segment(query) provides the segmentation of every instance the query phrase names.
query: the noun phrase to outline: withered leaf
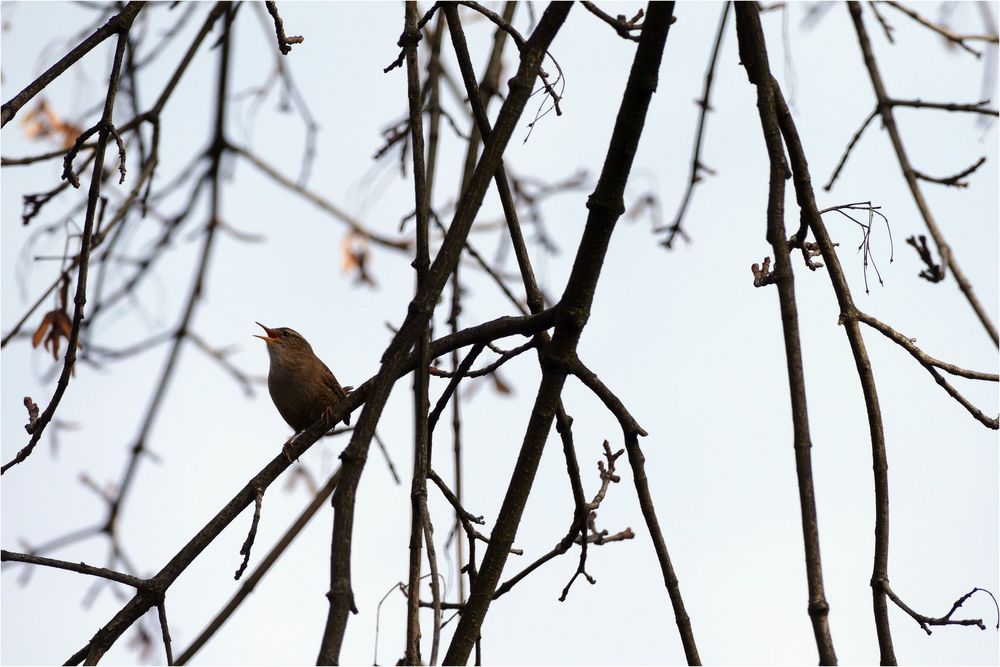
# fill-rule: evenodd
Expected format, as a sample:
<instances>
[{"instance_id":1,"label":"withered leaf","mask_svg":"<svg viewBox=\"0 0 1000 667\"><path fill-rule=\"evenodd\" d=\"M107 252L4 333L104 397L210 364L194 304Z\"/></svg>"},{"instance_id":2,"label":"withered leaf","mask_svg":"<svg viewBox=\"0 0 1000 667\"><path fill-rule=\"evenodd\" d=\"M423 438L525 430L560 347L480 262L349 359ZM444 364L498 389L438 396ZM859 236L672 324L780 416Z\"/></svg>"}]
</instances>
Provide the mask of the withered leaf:
<instances>
[{"instance_id":1,"label":"withered leaf","mask_svg":"<svg viewBox=\"0 0 1000 667\"><path fill-rule=\"evenodd\" d=\"M352 272L356 272L356 281L374 287L376 283L366 268L369 257L367 236L352 230L344 236L341 246L342 273L346 274Z\"/></svg>"},{"instance_id":2,"label":"withered leaf","mask_svg":"<svg viewBox=\"0 0 1000 667\"><path fill-rule=\"evenodd\" d=\"M41 99L36 107L27 112L22 120L25 135L30 139L42 139L54 135L61 140L62 147L67 149L75 143L76 139L82 132L82 128L73 123L64 121L48 103L45 99Z\"/></svg>"},{"instance_id":3,"label":"withered leaf","mask_svg":"<svg viewBox=\"0 0 1000 667\"><path fill-rule=\"evenodd\" d=\"M493 373L491 376L494 385L494 389L501 395L512 395L512 388L500 377L498 373Z\"/></svg>"},{"instance_id":4,"label":"withered leaf","mask_svg":"<svg viewBox=\"0 0 1000 667\"><path fill-rule=\"evenodd\" d=\"M58 361L59 357L60 337L69 340L72 332L72 322L65 310L61 309L55 309L46 313L32 337L32 347L37 348L44 338L44 347L52 352L54 360ZM81 347L77 341L77 348Z\"/></svg>"},{"instance_id":5,"label":"withered leaf","mask_svg":"<svg viewBox=\"0 0 1000 667\"><path fill-rule=\"evenodd\" d=\"M315 480L310 472L303 465L296 465L293 469L285 486L286 491L293 491L296 486L304 485L310 494L314 495L319 490Z\"/></svg>"}]
</instances>

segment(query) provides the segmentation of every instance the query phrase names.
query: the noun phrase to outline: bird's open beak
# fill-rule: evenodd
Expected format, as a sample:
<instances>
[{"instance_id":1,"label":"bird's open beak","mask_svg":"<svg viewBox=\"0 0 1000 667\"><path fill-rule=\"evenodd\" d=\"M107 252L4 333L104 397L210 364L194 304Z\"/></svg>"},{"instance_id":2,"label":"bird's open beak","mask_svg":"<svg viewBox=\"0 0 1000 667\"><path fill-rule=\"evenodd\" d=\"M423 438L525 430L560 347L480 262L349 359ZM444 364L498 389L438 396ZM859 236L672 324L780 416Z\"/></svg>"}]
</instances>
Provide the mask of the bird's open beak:
<instances>
[{"instance_id":1,"label":"bird's open beak","mask_svg":"<svg viewBox=\"0 0 1000 667\"><path fill-rule=\"evenodd\" d=\"M278 339L277 331L274 330L258 322L254 322L264 329L267 335L263 336L254 334L254 336L259 338L265 341L265 343L271 344L277 341Z\"/></svg>"}]
</instances>

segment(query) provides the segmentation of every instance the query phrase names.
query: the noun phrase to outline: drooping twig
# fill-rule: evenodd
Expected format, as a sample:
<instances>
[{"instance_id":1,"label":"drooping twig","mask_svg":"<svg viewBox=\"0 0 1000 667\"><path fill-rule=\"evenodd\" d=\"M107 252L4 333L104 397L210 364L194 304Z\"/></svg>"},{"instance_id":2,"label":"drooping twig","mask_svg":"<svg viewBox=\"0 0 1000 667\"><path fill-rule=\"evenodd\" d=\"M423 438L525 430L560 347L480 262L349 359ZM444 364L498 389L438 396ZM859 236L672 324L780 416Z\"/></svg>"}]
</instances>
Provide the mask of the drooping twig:
<instances>
[{"instance_id":1,"label":"drooping twig","mask_svg":"<svg viewBox=\"0 0 1000 667\"><path fill-rule=\"evenodd\" d=\"M867 277L867 270L869 263L873 267L880 284L884 284L871 250L871 243L873 227L876 217L885 223L890 245L889 263L894 262L894 246L892 240L891 229L888 219L881 211L881 207L874 205L870 202L858 202L833 206L819 211L820 215L830 212L837 212L851 220L862 229L862 240L857 249L862 252L865 287L865 293L869 293ZM798 242L804 239L808 225L808 217L802 216L802 226L796 236L795 241ZM862 222L846 211L862 211L867 213L867 222ZM807 250L803 241L803 251ZM809 259L807 253L807 264Z\"/></svg>"},{"instance_id":2,"label":"drooping twig","mask_svg":"<svg viewBox=\"0 0 1000 667\"><path fill-rule=\"evenodd\" d=\"M235 573L234 579L238 581L248 565L251 550L254 543L261 513L263 495L264 489L259 489L256 493L254 498L255 506L251 525L246 538L240 550L240 555L244 556L242 563Z\"/></svg>"},{"instance_id":3,"label":"drooping twig","mask_svg":"<svg viewBox=\"0 0 1000 667\"><path fill-rule=\"evenodd\" d=\"M725 33L725 28L731 3L725 1L706 75L702 95L696 102L699 110L698 128L696 132L689 179L677 213L672 224L666 229L667 235L660 244L671 250L675 237L679 235L686 240L690 240L682 227L683 219L689 205L694 188L703 178L703 172L710 172L701 160L704 132L708 114L712 109L710 100L716 65L721 48L722 40Z\"/></svg>"},{"instance_id":4,"label":"drooping twig","mask_svg":"<svg viewBox=\"0 0 1000 667\"><path fill-rule=\"evenodd\" d=\"M169 630L164 602L160 601L157 605L158 617L161 630L162 639L164 646L167 665L175 665L174 661Z\"/></svg>"},{"instance_id":5,"label":"drooping twig","mask_svg":"<svg viewBox=\"0 0 1000 667\"><path fill-rule=\"evenodd\" d=\"M951 176L945 177L933 177L914 169L914 174L916 178L927 181L944 185L951 187L964 188L968 187L968 181L961 180L973 173L986 162L986 157L983 156L971 166L960 172Z\"/></svg>"},{"instance_id":6,"label":"drooping twig","mask_svg":"<svg viewBox=\"0 0 1000 667\"><path fill-rule=\"evenodd\" d=\"M394 482L397 486L401 484L401 480L387 448L381 437L375 431L373 437L382 454L387 467Z\"/></svg>"},{"instance_id":7,"label":"drooping twig","mask_svg":"<svg viewBox=\"0 0 1000 667\"><path fill-rule=\"evenodd\" d=\"M919 100L907 100L891 99L886 102L891 107L905 107L935 109L951 111L962 111L997 116L999 111L986 107L990 100L985 100L972 104L938 103L926 102ZM879 106L876 106L863 122L860 127L851 138L829 180L824 186L824 190L829 191L839 176L850 154L858 142L865 129L880 112ZM970 171L962 173L953 178L957 180L970 174L982 164L978 162Z\"/></svg>"},{"instance_id":8,"label":"drooping twig","mask_svg":"<svg viewBox=\"0 0 1000 667\"><path fill-rule=\"evenodd\" d=\"M446 405L455 392L461 379L468 376L469 369L477 357L485 348L485 344L478 344L472 346L457 369L450 374L451 380L442 393L430 414L429 421L429 429L432 433Z\"/></svg>"},{"instance_id":9,"label":"drooping twig","mask_svg":"<svg viewBox=\"0 0 1000 667\"><path fill-rule=\"evenodd\" d=\"M279 43L275 52L274 67L266 82L255 91L256 96L253 108L257 110L267 94L275 83L281 82L282 96L279 108L283 110L289 108L289 100L301 119L305 130L301 165L297 183L303 187L308 181L317 152L317 146L320 126L314 117L307 102L295 80L290 67L287 66ZM268 10L258 3L253 3L252 7L259 18L264 32L268 35Z\"/></svg>"},{"instance_id":10,"label":"drooping twig","mask_svg":"<svg viewBox=\"0 0 1000 667\"><path fill-rule=\"evenodd\" d=\"M1000 427L1000 417L990 418L974 406L951 385L936 369L940 369L952 374L968 378L996 382L1000 381L999 375L967 370L931 357L918 348L912 340L874 317L860 311L856 311L853 316L858 320L875 329L907 350L934 378L943 389L964 407L975 418L989 428L996 430Z\"/></svg>"},{"instance_id":11,"label":"drooping twig","mask_svg":"<svg viewBox=\"0 0 1000 667\"><path fill-rule=\"evenodd\" d=\"M603 446L607 465L605 466L604 461L598 461L601 483L600 487L592 500L585 505L586 518L583 524L579 526L580 536L577 540L581 547L580 555L577 568L569 581L565 586L559 598L560 603L565 601L574 582L582 574L591 585L596 584L596 579L586 572L587 548L588 538L587 532L589 528L593 541L606 536L607 531L600 532L595 529L594 523L596 512L603 500L611 483L617 483L621 480L615 473L615 464L618 458L625 452L624 448L612 454L608 441L604 440Z\"/></svg>"},{"instance_id":12,"label":"drooping twig","mask_svg":"<svg viewBox=\"0 0 1000 667\"><path fill-rule=\"evenodd\" d=\"M461 4L477 11L510 35L519 50L523 50L526 44L524 37L504 18L473 0L456 0L457 4ZM555 111L557 115L562 115L560 104L561 97L554 89L548 78L548 74L541 68L538 73L542 86L552 103L551 109ZM563 80L561 67L551 54L546 53L552 60L559 74L558 80ZM529 127L533 126L543 114L536 113L536 117Z\"/></svg>"},{"instance_id":13,"label":"drooping twig","mask_svg":"<svg viewBox=\"0 0 1000 667\"><path fill-rule=\"evenodd\" d=\"M439 489L455 511L456 516L466 533L471 546L477 540L489 545L491 539L478 531L473 524L485 525L484 517L474 515L465 509L456 495L432 468L428 477ZM523 550L511 547L508 552L515 555L523 555ZM470 567L474 567L474 562L470 561Z\"/></svg>"},{"instance_id":14,"label":"drooping twig","mask_svg":"<svg viewBox=\"0 0 1000 667\"><path fill-rule=\"evenodd\" d=\"M948 613L941 617L933 618L920 614L905 604L891 588L887 582L883 582L883 588L891 600L901 609L914 619L927 635L932 635L931 626L959 625L964 626L975 626L985 631L985 625L981 619L952 619L953 614L975 593L979 591L986 592L993 600L996 607L997 603L996 597L986 589L974 588L968 593L962 596L955 601ZM1000 629L1000 606L998 606L998 629Z\"/></svg>"},{"instance_id":15,"label":"drooping twig","mask_svg":"<svg viewBox=\"0 0 1000 667\"><path fill-rule=\"evenodd\" d=\"M942 281L945 276L942 267L934 261L925 235L907 237L907 243L913 247L917 252L920 258L924 263L926 268L919 273L919 277L934 283Z\"/></svg>"},{"instance_id":16,"label":"drooping twig","mask_svg":"<svg viewBox=\"0 0 1000 667\"><path fill-rule=\"evenodd\" d=\"M301 36L286 36L284 28L283 22L278 12L276 2L270 0L266 0L265 5L274 22L275 29L278 47L282 54L287 55L291 50L293 45L303 43L305 39Z\"/></svg>"},{"instance_id":17,"label":"drooping twig","mask_svg":"<svg viewBox=\"0 0 1000 667\"><path fill-rule=\"evenodd\" d=\"M850 139L845 150L827 183L823 186L825 191L829 191L833 186L840 174L850 154L860 139L861 135L878 114L878 109L876 108L868 115L859 128Z\"/></svg>"},{"instance_id":18,"label":"drooping twig","mask_svg":"<svg viewBox=\"0 0 1000 667\"><path fill-rule=\"evenodd\" d=\"M878 4L876 0L869 0L868 5L872 10L876 17L889 43L894 44L895 42L893 35L894 29L883 16L878 7Z\"/></svg>"}]
</instances>

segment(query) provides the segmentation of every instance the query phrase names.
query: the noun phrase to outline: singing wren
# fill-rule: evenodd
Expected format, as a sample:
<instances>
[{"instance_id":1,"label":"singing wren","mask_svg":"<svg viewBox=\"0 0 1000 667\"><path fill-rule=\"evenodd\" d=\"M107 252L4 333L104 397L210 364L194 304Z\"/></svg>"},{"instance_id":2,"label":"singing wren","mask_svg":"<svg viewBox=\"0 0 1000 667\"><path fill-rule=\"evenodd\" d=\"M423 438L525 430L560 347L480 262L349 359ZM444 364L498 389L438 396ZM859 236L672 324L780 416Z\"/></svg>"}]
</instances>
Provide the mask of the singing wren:
<instances>
[{"instance_id":1,"label":"singing wren","mask_svg":"<svg viewBox=\"0 0 1000 667\"><path fill-rule=\"evenodd\" d=\"M335 405L348 394L352 387L343 388L329 369L315 354L311 346L302 335L290 328L285 327L272 329L258 322L267 335L255 335L266 343L270 361L268 380L269 393L280 415L296 433L284 444L283 451L291 461L290 450L296 436L322 417L328 425ZM344 418L344 424L350 424L349 415Z\"/></svg>"}]
</instances>

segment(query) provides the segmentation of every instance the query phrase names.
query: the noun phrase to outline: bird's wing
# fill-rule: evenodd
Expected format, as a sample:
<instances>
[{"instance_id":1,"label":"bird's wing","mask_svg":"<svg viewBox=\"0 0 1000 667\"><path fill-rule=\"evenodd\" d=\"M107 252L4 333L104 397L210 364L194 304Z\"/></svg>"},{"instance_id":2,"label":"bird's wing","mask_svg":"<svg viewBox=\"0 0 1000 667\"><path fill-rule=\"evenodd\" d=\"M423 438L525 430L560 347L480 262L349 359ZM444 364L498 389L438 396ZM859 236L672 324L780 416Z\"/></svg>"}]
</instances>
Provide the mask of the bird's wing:
<instances>
[{"instance_id":1,"label":"bird's wing","mask_svg":"<svg viewBox=\"0 0 1000 667\"><path fill-rule=\"evenodd\" d=\"M346 398L348 392L342 387L333 374L328 372L324 377L324 382L334 393L339 399Z\"/></svg>"},{"instance_id":2,"label":"bird's wing","mask_svg":"<svg viewBox=\"0 0 1000 667\"><path fill-rule=\"evenodd\" d=\"M326 372L323 377L323 382L334 394L339 400L347 397L348 393L352 388L351 386L346 390L343 388L329 369L324 365ZM350 425L350 415L348 415L343 419L344 424Z\"/></svg>"}]
</instances>

